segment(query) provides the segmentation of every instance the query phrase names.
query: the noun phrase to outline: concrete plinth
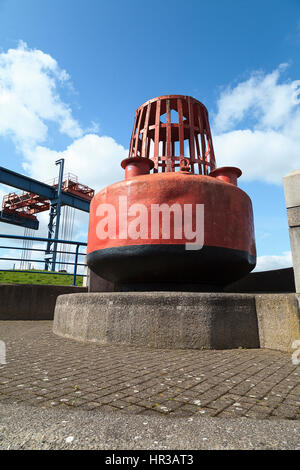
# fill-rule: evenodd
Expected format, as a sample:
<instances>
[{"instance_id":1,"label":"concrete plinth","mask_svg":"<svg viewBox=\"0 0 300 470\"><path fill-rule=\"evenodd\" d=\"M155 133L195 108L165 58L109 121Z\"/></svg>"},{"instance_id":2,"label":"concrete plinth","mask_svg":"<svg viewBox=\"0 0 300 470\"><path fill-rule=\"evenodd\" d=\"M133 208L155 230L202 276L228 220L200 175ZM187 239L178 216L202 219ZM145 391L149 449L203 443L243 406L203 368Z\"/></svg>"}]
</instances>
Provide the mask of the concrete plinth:
<instances>
[{"instance_id":1,"label":"concrete plinth","mask_svg":"<svg viewBox=\"0 0 300 470\"><path fill-rule=\"evenodd\" d=\"M58 335L87 342L94 342L104 344L124 344L157 348L192 349L229 349L241 347L248 348L259 348L259 334L254 295L248 294L200 293L152 292L126 292L114 293L96 293L63 295L58 298L55 311L53 332Z\"/></svg>"}]
</instances>

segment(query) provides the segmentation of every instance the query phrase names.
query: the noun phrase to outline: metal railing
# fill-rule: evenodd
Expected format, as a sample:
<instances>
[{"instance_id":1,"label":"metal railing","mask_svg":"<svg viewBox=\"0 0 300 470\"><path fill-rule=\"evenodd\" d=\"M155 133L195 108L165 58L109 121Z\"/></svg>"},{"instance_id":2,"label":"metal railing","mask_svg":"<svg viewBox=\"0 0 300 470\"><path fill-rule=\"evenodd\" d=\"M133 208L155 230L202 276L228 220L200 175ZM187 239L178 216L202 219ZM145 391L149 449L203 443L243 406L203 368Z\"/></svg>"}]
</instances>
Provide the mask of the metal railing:
<instances>
[{"instance_id":1,"label":"metal railing","mask_svg":"<svg viewBox=\"0 0 300 470\"><path fill-rule=\"evenodd\" d=\"M83 242L66 240L56 239L51 239L51 242L54 242L58 244L72 245L76 247L74 251L57 251L57 253L62 253L67 254L74 255L74 262L58 261L54 264L70 265L74 265L73 273L69 273L52 271L24 270L18 272L25 273L62 275L67 276L73 276L73 280L72 285L75 286L76 284L76 279L78 275L77 270L79 266L86 266L86 264L78 262L80 256L86 256L86 253L82 253L79 251L81 246L87 246L87 243ZM22 236L14 235L0 234L0 238L16 240L26 240L36 242L47 242L50 240L47 238L40 237ZM21 250L28 251L41 252L46 253L46 249L38 248L27 248L16 246L0 246L0 249L11 250ZM5 257L0 257L0 261L4 260L7 261L21 261L21 258ZM45 259L31 259L27 261L38 263L45 263ZM0 271L9 272L15 272L15 269L3 269L2 270L0 266ZM80 274L81 277L86 277L86 274Z\"/></svg>"}]
</instances>

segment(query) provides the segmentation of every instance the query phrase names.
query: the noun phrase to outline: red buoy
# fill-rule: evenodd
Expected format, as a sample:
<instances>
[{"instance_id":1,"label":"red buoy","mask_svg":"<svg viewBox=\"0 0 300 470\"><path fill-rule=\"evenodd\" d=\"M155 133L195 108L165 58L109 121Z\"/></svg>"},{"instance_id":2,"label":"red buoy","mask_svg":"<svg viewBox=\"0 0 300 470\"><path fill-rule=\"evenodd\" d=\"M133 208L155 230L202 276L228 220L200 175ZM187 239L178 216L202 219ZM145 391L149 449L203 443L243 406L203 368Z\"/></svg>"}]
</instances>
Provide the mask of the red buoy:
<instances>
[{"instance_id":1,"label":"red buoy","mask_svg":"<svg viewBox=\"0 0 300 470\"><path fill-rule=\"evenodd\" d=\"M140 288L162 290L171 286L175 289L217 290L246 275L255 267L256 259L252 205L246 193L237 187L237 180L242 171L234 167L216 168L213 146L207 111L203 104L188 96L168 95L149 100L136 111L128 158L124 159L121 164L125 171L125 180L107 187L98 193L91 201L88 243L87 265L98 275L123 287Z\"/></svg>"}]
</instances>

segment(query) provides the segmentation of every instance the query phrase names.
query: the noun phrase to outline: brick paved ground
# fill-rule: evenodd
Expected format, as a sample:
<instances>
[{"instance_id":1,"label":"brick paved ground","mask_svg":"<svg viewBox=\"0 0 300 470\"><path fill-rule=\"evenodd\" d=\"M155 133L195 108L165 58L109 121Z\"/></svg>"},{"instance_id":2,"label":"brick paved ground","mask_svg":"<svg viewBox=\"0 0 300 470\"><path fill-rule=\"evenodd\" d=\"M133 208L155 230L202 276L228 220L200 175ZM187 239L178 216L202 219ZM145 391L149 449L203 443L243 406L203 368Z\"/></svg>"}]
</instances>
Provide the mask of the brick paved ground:
<instances>
[{"instance_id":1,"label":"brick paved ground","mask_svg":"<svg viewBox=\"0 0 300 470\"><path fill-rule=\"evenodd\" d=\"M99 408L109 411L149 415L191 416L197 413L202 415L224 417L277 418L300 419L300 367L292 364L291 355L271 350L226 350L222 351L194 350L157 350L119 346L86 344L57 337L52 332L52 322L8 322L0 322L0 340L5 340L7 351L7 364L0 366L0 402L22 402L44 407L79 407L86 410Z\"/></svg>"}]
</instances>

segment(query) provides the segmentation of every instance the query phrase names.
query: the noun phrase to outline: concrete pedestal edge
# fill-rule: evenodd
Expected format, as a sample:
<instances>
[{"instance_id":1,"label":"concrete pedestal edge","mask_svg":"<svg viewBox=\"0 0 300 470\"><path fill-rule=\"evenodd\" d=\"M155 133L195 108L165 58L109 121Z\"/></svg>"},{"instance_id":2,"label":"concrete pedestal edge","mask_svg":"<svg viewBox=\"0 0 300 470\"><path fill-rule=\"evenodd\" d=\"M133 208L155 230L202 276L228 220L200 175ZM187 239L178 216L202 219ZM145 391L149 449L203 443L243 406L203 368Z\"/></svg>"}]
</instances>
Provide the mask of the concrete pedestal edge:
<instances>
[{"instance_id":1,"label":"concrete pedestal edge","mask_svg":"<svg viewBox=\"0 0 300 470\"><path fill-rule=\"evenodd\" d=\"M284 351L293 351L293 343L300 338L299 294L256 294L195 293L154 292L150 293L127 293L90 293L63 295L58 297L55 310L53 332L60 336L86 342L92 342L102 344L125 344L135 346L168 349L223 349L246 348L266 348Z\"/></svg>"}]
</instances>

